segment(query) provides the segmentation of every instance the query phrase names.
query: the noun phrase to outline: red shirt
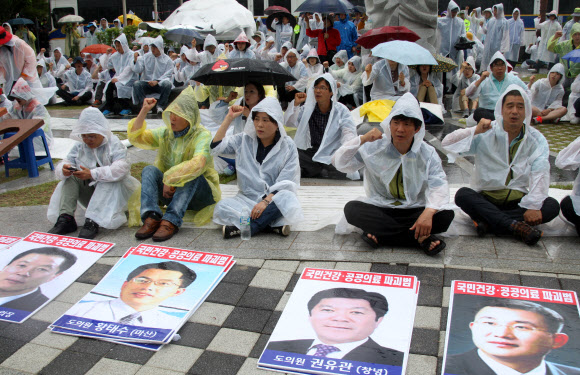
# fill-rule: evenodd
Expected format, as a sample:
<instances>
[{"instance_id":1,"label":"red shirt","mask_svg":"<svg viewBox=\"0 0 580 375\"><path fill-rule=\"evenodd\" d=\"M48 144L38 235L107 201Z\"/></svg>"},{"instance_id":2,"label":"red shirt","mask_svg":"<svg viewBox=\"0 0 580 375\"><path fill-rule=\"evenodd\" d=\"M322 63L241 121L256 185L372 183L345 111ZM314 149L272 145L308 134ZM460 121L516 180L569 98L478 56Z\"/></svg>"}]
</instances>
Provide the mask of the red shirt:
<instances>
[{"instance_id":1,"label":"red shirt","mask_svg":"<svg viewBox=\"0 0 580 375\"><path fill-rule=\"evenodd\" d=\"M318 43L317 52L319 56L327 56L327 45L329 50L337 51L336 50L338 46L341 42L340 32L333 28L327 29L326 31L322 29L313 30L308 28L306 31L306 35L309 37L318 37ZM325 41L324 36L325 32L328 33L329 36ZM326 40L326 47L325 45Z\"/></svg>"}]
</instances>

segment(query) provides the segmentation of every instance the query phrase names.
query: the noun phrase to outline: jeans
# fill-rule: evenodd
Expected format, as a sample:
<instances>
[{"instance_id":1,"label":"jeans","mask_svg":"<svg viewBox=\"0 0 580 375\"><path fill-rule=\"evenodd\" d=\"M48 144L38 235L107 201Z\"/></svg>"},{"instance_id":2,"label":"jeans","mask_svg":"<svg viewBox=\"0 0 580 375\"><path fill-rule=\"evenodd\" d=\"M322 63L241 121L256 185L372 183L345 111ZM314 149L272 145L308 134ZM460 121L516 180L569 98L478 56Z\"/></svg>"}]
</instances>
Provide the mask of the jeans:
<instances>
[{"instance_id":1,"label":"jeans","mask_svg":"<svg viewBox=\"0 0 580 375\"><path fill-rule=\"evenodd\" d=\"M177 187L172 198L163 198L163 179L164 173L160 171L157 167L151 165L144 168L142 172L141 207L140 213L143 221L153 213L157 213L160 217L162 213L158 203L168 206L162 219L170 222L179 228L182 224L184 215L186 210L198 211L207 206L215 203L210 186L203 175L187 183L182 187Z\"/></svg>"},{"instance_id":2,"label":"jeans","mask_svg":"<svg viewBox=\"0 0 580 375\"><path fill-rule=\"evenodd\" d=\"M155 86L150 86L147 81L136 81L133 87L133 91L135 99L137 106L142 107L143 102L147 95L155 93L159 93L160 97L157 104L165 109L168 103L170 93L171 93L172 86L170 81L164 81L160 82Z\"/></svg>"},{"instance_id":3,"label":"jeans","mask_svg":"<svg viewBox=\"0 0 580 375\"><path fill-rule=\"evenodd\" d=\"M270 224L280 218L282 215L280 211L274 202L271 202L267 207L262 213L260 217L254 220L251 220L250 226L251 228L251 235L253 236L258 233L271 226Z\"/></svg>"}]
</instances>

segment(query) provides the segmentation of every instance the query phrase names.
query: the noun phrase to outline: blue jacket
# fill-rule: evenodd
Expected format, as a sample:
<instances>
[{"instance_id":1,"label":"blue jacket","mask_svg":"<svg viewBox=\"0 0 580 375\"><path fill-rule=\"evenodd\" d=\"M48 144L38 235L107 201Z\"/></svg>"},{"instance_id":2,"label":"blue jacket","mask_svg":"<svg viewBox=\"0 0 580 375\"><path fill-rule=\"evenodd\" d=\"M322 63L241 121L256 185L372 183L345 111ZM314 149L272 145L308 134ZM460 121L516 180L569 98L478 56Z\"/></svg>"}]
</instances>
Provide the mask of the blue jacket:
<instances>
[{"instance_id":1,"label":"blue jacket","mask_svg":"<svg viewBox=\"0 0 580 375\"><path fill-rule=\"evenodd\" d=\"M355 41L358 39L357 29L353 22L349 21L348 15L344 20L334 21L334 28L340 32L341 42L339 46L337 47L337 51L346 50L348 54L349 59L353 56L352 47L357 45Z\"/></svg>"}]
</instances>

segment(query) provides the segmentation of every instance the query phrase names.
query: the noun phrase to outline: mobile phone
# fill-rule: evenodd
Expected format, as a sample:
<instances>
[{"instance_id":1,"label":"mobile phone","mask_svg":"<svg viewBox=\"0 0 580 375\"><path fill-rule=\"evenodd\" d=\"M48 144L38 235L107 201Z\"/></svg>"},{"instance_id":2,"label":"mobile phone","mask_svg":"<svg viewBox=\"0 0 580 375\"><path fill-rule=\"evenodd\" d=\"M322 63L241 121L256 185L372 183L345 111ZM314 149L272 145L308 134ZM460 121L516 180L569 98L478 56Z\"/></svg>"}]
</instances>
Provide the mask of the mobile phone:
<instances>
[{"instance_id":1,"label":"mobile phone","mask_svg":"<svg viewBox=\"0 0 580 375\"><path fill-rule=\"evenodd\" d=\"M70 170L68 171L74 172L80 170L75 167L72 166L66 169Z\"/></svg>"}]
</instances>

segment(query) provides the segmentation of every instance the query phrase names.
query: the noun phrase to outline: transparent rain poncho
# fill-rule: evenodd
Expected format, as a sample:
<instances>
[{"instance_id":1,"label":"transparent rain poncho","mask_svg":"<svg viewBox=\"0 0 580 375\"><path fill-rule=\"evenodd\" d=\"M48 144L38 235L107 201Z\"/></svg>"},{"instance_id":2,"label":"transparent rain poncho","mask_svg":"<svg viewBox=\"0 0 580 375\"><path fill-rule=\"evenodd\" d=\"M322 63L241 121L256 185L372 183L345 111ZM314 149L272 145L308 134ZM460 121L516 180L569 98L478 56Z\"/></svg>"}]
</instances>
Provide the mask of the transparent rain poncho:
<instances>
[{"instance_id":1,"label":"transparent rain poncho","mask_svg":"<svg viewBox=\"0 0 580 375\"><path fill-rule=\"evenodd\" d=\"M563 85L565 75L564 66L558 62L549 72L548 77L537 80L532 86L530 90L531 92L531 104L541 110L548 109L546 108L556 109L562 107L562 101L565 91ZM551 86L549 80L549 75L554 72L558 73L562 76L558 82L554 87Z\"/></svg>"},{"instance_id":2,"label":"transparent rain poncho","mask_svg":"<svg viewBox=\"0 0 580 375\"><path fill-rule=\"evenodd\" d=\"M459 11L459 6L452 0L451 0L448 5L446 17L437 18L438 25L437 29L439 34L440 42L440 46L439 53L444 56L448 56L458 64L460 63L460 55L458 50L456 50L454 46L457 42L460 36L466 35L465 25L463 20L457 16L452 18L452 10L456 10Z\"/></svg>"},{"instance_id":3,"label":"transparent rain poncho","mask_svg":"<svg viewBox=\"0 0 580 375\"><path fill-rule=\"evenodd\" d=\"M399 98L405 93L410 92L409 70L407 66L399 63L397 68L398 72L397 76L402 72L405 77L404 81L405 85L401 86L398 78L395 82L392 81L390 65L386 59L381 59L372 66L372 70L367 79L367 73L365 72L361 75L363 86L373 85L370 92L371 100L387 99L396 101Z\"/></svg>"},{"instance_id":4,"label":"transparent rain poncho","mask_svg":"<svg viewBox=\"0 0 580 375\"><path fill-rule=\"evenodd\" d=\"M281 46L286 42L290 41L293 35L293 28L290 23L283 24L281 18L279 23L275 19L270 26L276 30L275 38L276 42L275 44L278 49Z\"/></svg>"},{"instance_id":5,"label":"transparent rain poncho","mask_svg":"<svg viewBox=\"0 0 580 375\"><path fill-rule=\"evenodd\" d=\"M300 56L296 49L293 48L288 50L284 57L284 62L280 64L280 65L297 79L297 81L290 81L285 83L286 86L294 86L295 89L299 91L304 91L304 90L308 84L308 72L305 66L302 62L298 60L292 68L287 62L287 58L289 54L294 54L298 59Z\"/></svg>"},{"instance_id":6,"label":"transparent rain poncho","mask_svg":"<svg viewBox=\"0 0 580 375\"><path fill-rule=\"evenodd\" d=\"M362 104L363 94L362 78L361 59L359 56L354 56L345 63L345 69L329 70L329 73L340 82L340 86L338 89L338 98L353 94L356 106ZM348 62L352 63L355 68L355 72L351 73L348 66ZM345 52L344 50L340 52Z\"/></svg>"},{"instance_id":7,"label":"transparent rain poncho","mask_svg":"<svg viewBox=\"0 0 580 375\"><path fill-rule=\"evenodd\" d=\"M234 41L234 49L229 54L228 58L232 59L237 58L244 58L255 59L256 57L255 53L250 47L251 44L247 36L243 30ZM246 43L246 48L244 51L240 51L236 43Z\"/></svg>"},{"instance_id":8,"label":"transparent rain poncho","mask_svg":"<svg viewBox=\"0 0 580 375\"><path fill-rule=\"evenodd\" d=\"M560 151L555 161L555 165L559 168L567 170L577 170L580 166L580 136L566 147ZM578 173L573 186L573 190L570 196L573 204L574 210L577 215L580 215L580 173Z\"/></svg>"},{"instance_id":9,"label":"transparent rain poncho","mask_svg":"<svg viewBox=\"0 0 580 375\"><path fill-rule=\"evenodd\" d=\"M334 71L339 70L345 69L347 67L348 55L347 51L345 50L340 50L334 55L332 59L333 65L330 66L329 69ZM340 66L335 62L337 58L341 59L341 60L343 64L344 65Z\"/></svg>"},{"instance_id":10,"label":"transparent rain poncho","mask_svg":"<svg viewBox=\"0 0 580 375\"><path fill-rule=\"evenodd\" d=\"M138 181L130 175L130 165L126 159L127 150L118 137L112 134L106 119L98 109L89 107L81 112L79 119L71 131L70 138L78 141L69 152L66 158L61 161L55 168L55 175L63 181L59 182L50 200L47 215L49 221L54 222L58 219L63 185L65 180L71 177L64 176L62 169L65 164L69 164L78 168L82 166L91 169L92 180L89 185L95 186L95 190L86 209L85 217L89 218L94 221L100 226L109 229L115 229L127 222L125 213L128 208L128 203L131 197L138 189L140 185ZM104 137L102 144L94 149L87 146L82 140L82 134L98 134ZM139 198L135 196L131 199Z\"/></svg>"},{"instance_id":11,"label":"transparent rain poncho","mask_svg":"<svg viewBox=\"0 0 580 375\"><path fill-rule=\"evenodd\" d=\"M48 102L51 96L56 92L57 88L37 89L31 89L27 82L20 77L12 89L12 96L27 101L22 107L17 100L12 101L12 105L7 114L0 119L41 119L45 122L42 127L49 147L52 145L53 139L51 128L51 117L41 101ZM41 143L35 142L35 148L42 149Z\"/></svg>"},{"instance_id":12,"label":"transparent rain poncho","mask_svg":"<svg viewBox=\"0 0 580 375\"><path fill-rule=\"evenodd\" d=\"M296 147L290 136L287 136L284 127L282 110L279 103L276 99L268 97L259 103L252 109L252 113L259 112L265 112L277 121L280 138L260 165L256 159L256 151L259 144L251 114L247 122L243 133L225 137L220 144L211 151L213 155L235 155L236 163L237 181L239 192L235 197L225 199L217 203L214 213L213 221L221 225L234 225L239 226L239 220L244 208L252 209L255 205L261 201L263 196L277 191L272 200L283 215L270 225L277 226L296 224L303 220L303 213L297 195L297 191L300 184L300 171L298 155Z\"/></svg>"},{"instance_id":13,"label":"transparent rain poncho","mask_svg":"<svg viewBox=\"0 0 580 375\"><path fill-rule=\"evenodd\" d=\"M322 141L318 150L312 159L313 161L326 164L330 164L332 155L343 144L357 136L356 128L349 110L342 104L338 102L336 82L330 73L326 73L320 77L329 83L332 93L336 93L331 96L332 107ZM294 138L296 145L299 149L306 150L312 148L310 132L309 120L316 106L316 101L314 93L314 86L315 82L312 82L307 91L307 97L303 106L295 107L293 101L289 104L285 114L286 127L297 127L296 134Z\"/></svg>"},{"instance_id":14,"label":"transparent rain poncho","mask_svg":"<svg viewBox=\"0 0 580 375\"><path fill-rule=\"evenodd\" d=\"M389 115L381 124L384 133L381 139L361 145L360 137L353 138L337 150L332 159L334 165L340 172L351 173L364 168L364 184L366 196L360 200L375 206L406 209L424 207L438 210L450 208L448 184L441 160L437 153L436 149L424 141L425 127L421 110L416 98L411 93L406 93L397 101ZM421 120L421 128L414 136L414 140L410 150L402 156L392 143L390 125L392 118L398 115L402 115ZM402 167L404 192L406 199L402 200L392 196L388 186L400 167ZM336 233L344 233L349 232L347 223L343 218L336 227ZM397 201L403 204L396 206L392 205Z\"/></svg>"},{"instance_id":15,"label":"transparent rain poncho","mask_svg":"<svg viewBox=\"0 0 580 375\"><path fill-rule=\"evenodd\" d=\"M218 58L221 53L218 48L218 44L216 39L213 35L209 34L205 37L204 46L204 51L199 52L194 48L189 49L187 56L189 60L197 62L202 66L207 64L211 64L217 61ZM215 50L213 54L205 49L211 46L216 46Z\"/></svg>"},{"instance_id":16,"label":"transparent rain poncho","mask_svg":"<svg viewBox=\"0 0 580 375\"><path fill-rule=\"evenodd\" d=\"M506 54L506 59L513 61L519 61L519 56L520 46L525 43L524 34L525 36L525 29L523 21L521 18L521 13L518 8L515 8L512 13L512 17L508 21L508 25L510 36L510 50ZM514 20L514 15L517 11L519 15L517 20Z\"/></svg>"},{"instance_id":17,"label":"transparent rain poncho","mask_svg":"<svg viewBox=\"0 0 580 375\"><path fill-rule=\"evenodd\" d=\"M93 93L93 84L91 75L88 70L83 68L80 75L77 75L74 67L68 70L67 70L63 77L63 82L69 89L71 93L79 93L75 95L80 96L87 92Z\"/></svg>"},{"instance_id":18,"label":"transparent rain poncho","mask_svg":"<svg viewBox=\"0 0 580 375\"><path fill-rule=\"evenodd\" d=\"M137 147L144 149L158 150L157 156L154 165L164 173L163 183L168 186L181 187L200 176L205 177L211 189L214 201L218 202L222 196L219 186L219 177L213 166L213 159L210 153L211 133L200 124L200 116L198 106L194 96L193 89L189 86L167 107L162 116L166 126L150 130L146 129L146 122L138 131L132 131L133 124L135 119L131 120L128 125L128 137L131 143ZM175 138L171 128L170 112L187 120L191 127L185 136ZM209 222L213 214L214 205L210 205L195 213L193 220L196 225L202 225ZM130 205L130 217L129 226L139 225L140 219L139 209L141 204Z\"/></svg>"},{"instance_id":19,"label":"transparent rain poncho","mask_svg":"<svg viewBox=\"0 0 580 375\"><path fill-rule=\"evenodd\" d=\"M311 49L308 54L306 58L306 69L310 78L309 77L309 81L313 79L316 79L324 73L324 68L320 62L320 59L316 50L317 49ZM309 59L311 58L316 58L317 62L313 65L311 65Z\"/></svg>"},{"instance_id":20,"label":"transparent rain poncho","mask_svg":"<svg viewBox=\"0 0 580 375\"><path fill-rule=\"evenodd\" d=\"M510 85L496 102L495 115L496 120L492 122L492 128L485 133L474 135L476 127L457 130L445 137L442 142L443 148L449 152L448 156L449 162L453 163L458 153L463 156L470 155L475 156L475 166L470 185L475 191L509 189L521 191L526 194L519 203L520 207L528 209L539 210L548 195L550 179L549 149L547 141L539 131L529 125L531 120L532 112L531 102L525 91L517 85ZM502 105L503 97L512 90L520 91L525 103L524 135L519 147L511 163L509 161L509 145L508 134L503 128ZM514 175L506 186L506 180L511 170Z\"/></svg>"},{"instance_id":21,"label":"transparent rain poncho","mask_svg":"<svg viewBox=\"0 0 580 375\"><path fill-rule=\"evenodd\" d=\"M42 69L41 75L39 77L40 82L43 88L58 88L57 86L56 79L47 71L45 59L41 58L37 63L37 66L40 66ZM56 101L56 95L52 95L49 100L49 103L54 104Z\"/></svg>"},{"instance_id":22,"label":"transparent rain poncho","mask_svg":"<svg viewBox=\"0 0 580 375\"><path fill-rule=\"evenodd\" d=\"M159 48L160 54L157 58L152 53L148 53L138 58L133 68L134 73L141 74L141 81L152 81L154 80L160 82L167 81L171 81L174 67L173 60L164 53L164 44L162 36L158 36L157 38L153 39L150 45Z\"/></svg>"},{"instance_id":23,"label":"transparent rain poncho","mask_svg":"<svg viewBox=\"0 0 580 375\"><path fill-rule=\"evenodd\" d=\"M117 94L118 98L128 99L132 98L132 91L134 82L137 80L137 74L133 72L134 60L134 55L128 46L125 34L121 34L115 41L119 41L124 52L122 54L117 51L108 59L106 69L115 69L115 74L112 78L119 80L115 83L117 90Z\"/></svg>"},{"instance_id":24,"label":"transparent rain poncho","mask_svg":"<svg viewBox=\"0 0 580 375\"><path fill-rule=\"evenodd\" d=\"M69 69L70 65L65 57L61 48L55 48L50 57L48 63L52 63L53 65L50 71L52 75L56 78L62 79L67 69ZM60 51L60 58L57 60L55 56L55 51Z\"/></svg>"},{"instance_id":25,"label":"transparent rain poncho","mask_svg":"<svg viewBox=\"0 0 580 375\"><path fill-rule=\"evenodd\" d=\"M461 92L462 90L466 90L469 85L476 81L480 79L480 75L475 72L477 71L474 57L470 56L466 59L466 63L473 69L473 73L470 78L466 78L465 75L460 72L460 70L455 74L452 77L451 81L457 88L453 95L452 108L455 111L459 111L460 107L459 103Z\"/></svg>"},{"instance_id":26,"label":"transparent rain poncho","mask_svg":"<svg viewBox=\"0 0 580 375\"><path fill-rule=\"evenodd\" d=\"M480 70L483 71L489 64L493 60L492 57L496 52L507 53L510 49L509 29L508 22L504 15L504 10L502 3L492 6L497 9L497 16L490 19L486 25L486 35L484 45L484 50Z\"/></svg>"},{"instance_id":27,"label":"transparent rain poncho","mask_svg":"<svg viewBox=\"0 0 580 375\"><path fill-rule=\"evenodd\" d=\"M555 33L562 30L562 28L556 17L553 21L550 17L547 17L546 21L538 24L536 28L540 30L542 39L539 45L538 50L538 60L549 63L551 63L555 61L557 54L548 50L548 43L551 38L555 35Z\"/></svg>"},{"instance_id":28,"label":"transparent rain poncho","mask_svg":"<svg viewBox=\"0 0 580 375\"><path fill-rule=\"evenodd\" d=\"M481 24L480 26L480 22L484 22L485 18L483 17L481 7L478 7L473 10L472 14L475 13L475 14L467 17L467 18L470 22L470 30L473 34L475 36L480 39L483 35L483 28Z\"/></svg>"},{"instance_id":29,"label":"transparent rain poncho","mask_svg":"<svg viewBox=\"0 0 580 375\"><path fill-rule=\"evenodd\" d=\"M25 79L31 87L38 88L42 88L36 69L36 57L33 49L24 41L13 35L10 41L0 47L0 82L3 86L4 93L8 95L12 88L13 83L21 77Z\"/></svg>"}]
</instances>

